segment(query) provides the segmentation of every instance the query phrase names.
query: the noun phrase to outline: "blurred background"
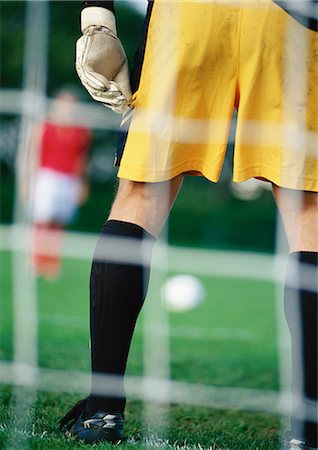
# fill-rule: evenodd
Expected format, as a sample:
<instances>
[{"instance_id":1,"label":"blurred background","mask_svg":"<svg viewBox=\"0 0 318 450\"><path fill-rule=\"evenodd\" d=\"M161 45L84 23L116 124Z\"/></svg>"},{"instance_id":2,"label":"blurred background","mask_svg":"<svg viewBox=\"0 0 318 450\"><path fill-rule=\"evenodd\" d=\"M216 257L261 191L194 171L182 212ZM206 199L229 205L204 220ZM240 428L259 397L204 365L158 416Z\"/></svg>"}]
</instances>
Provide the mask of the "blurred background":
<instances>
[{"instance_id":1,"label":"blurred background","mask_svg":"<svg viewBox=\"0 0 318 450\"><path fill-rule=\"evenodd\" d=\"M271 193L266 183L253 180L239 185L233 185L231 181L233 141L235 129L231 130L231 138L220 184L215 185L199 177L187 177L172 213L169 229L169 241L175 244L224 249L243 249L253 251L272 252L274 248L275 220L275 210ZM81 208L69 229L78 231L98 232L105 218L111 203L116 183L116 170L113 166L113 158L116 147L117 133L113 128L118 126L118 118L101 106L93 102L81 87L74 69L74 44L80 33L78 14L81 2L73 1L51 1L50 6L49 27L47 39L47 70L45 86L46 94L49 100L58 89L66 85L77 86L81 92L81 102L95 110L80 108L87 113L86 121L92 129L92 144L90 148L88 172L90 194L88 200ZM25 13L27 1L0 1L1 14L1 85L0 98L1 130L0 134L1 194L1 223L10 224L13 219L14 204L16 156L18 150L21 125L22 99L22 91L25 81L25 70L24 65L26 32ZM131 66L142 25L146 2L141 0L137 2L117 2L119 34L124 44ZM85 123L84 112L81 117Z\"/></svg>"},{"instance_id":2,"label":"blurred background","mask_svg":"<svg viewBox=\"0 0 318 450\"><path fill-rule=\"evenodd\" d=\"M92 254L99 231L108 214L117 184L116 170L113 164L120 118L91 99L79 82L74 67L75 42L80 35L79 13L81 1L12 1L0 0L1 67L0 110L0 215L0 448L32 448L53 449L78 448L76 443L64 440L57 428L58 421L71 405L87 394L90 373L88 335L88 282ZM279 359L277 320L275 254L276 215L272 194L267 183L253 180L237 185L232 184L232 158L235 129L233 125L220 183L215 185L200 177L187 177L171 214L167 231L169 247L158 247L149 294L135 333L127 369L129 400L127 411L127 434L133 436L124 448L141 448L185 449L278 450L282 423L278 408L279 389L288 382ZM70 231L63 257L63 271L59 279L34 277L29 265L29 236L19 224L28 225L29 217L23 199L23 178L26 173L29 184L33 184L33 138L39 124L52 121L58 127L61 116L54 119L57 95L63 88L76 93L76 104L71 115L77 125L89 135L85 165L86 194L66 228ZM205 299L187 311L166 310L161 299L165 278L182 273L192 274L202 283ZM142 27L147 1L116 1L118 28L131 65ZM144 393L143 376L172 381L168 394L174 395L174 404L162 396L161 404L154 386L154 408L149 407L152 394ZM39 152L41 145L38 139L34 148ZM173 444L163 443L162 436Z\"/></svg>"}]
</instances>

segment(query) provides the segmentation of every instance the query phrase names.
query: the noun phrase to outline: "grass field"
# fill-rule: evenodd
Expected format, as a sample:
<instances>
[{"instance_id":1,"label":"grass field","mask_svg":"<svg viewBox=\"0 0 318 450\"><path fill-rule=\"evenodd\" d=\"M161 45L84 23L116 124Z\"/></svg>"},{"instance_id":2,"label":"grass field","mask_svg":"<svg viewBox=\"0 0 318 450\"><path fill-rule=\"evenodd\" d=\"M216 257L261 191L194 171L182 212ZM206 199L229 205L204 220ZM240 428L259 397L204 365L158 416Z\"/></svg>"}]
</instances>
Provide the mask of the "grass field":
<instances>
[{"instance_id":1,"label":"grass field","mask_svg":"<svg viewBox=\"0 0 318 450\"><path fill-rule=\"evenodd\" d=\"M205 276L200 278L207 290L206 302L192 312L170 314L170 359L172 380L205 385L273 391L278 390L278 365L274 284L263 281ZM126 415L126 434L128 439L118 446L123 449L156 448L169 449L176 448L193 449L264 450L279 449L281 438L281 418L275 414L174 404L161 413L166 415L166 427L157 423L155 412L162 410L161 406L155 405L153 419L147 423L143 418L142 402L131 397L128 401ZM40 369L57 370L57 379L61 370L83 371L89 374L88 321L88 281L90 262L65 259L62 277L56 282L38 281L39 336L39 365ZM82 392L54 392L54 389L33 391L1 382L0 387L0 448L7 449L23 448L40 449L70 449L85 447L70 439L66 439L58 432L58 421L75 401L86 396L89 386ZM12 293L11 254L3 251L0 255L1 307L0 361L11 361L13 352L12 331ZM135 334L128 365L128 375L140 377L143 373L143 338L141 317ZM30 395L28 410L22 414L14 403L14 396L21 391L27 401ZM159 302L158 290L153 282L146 308L151 308L152 302ZM93 448L114 448L104 444Z\"/></svg>"}]
</instances>

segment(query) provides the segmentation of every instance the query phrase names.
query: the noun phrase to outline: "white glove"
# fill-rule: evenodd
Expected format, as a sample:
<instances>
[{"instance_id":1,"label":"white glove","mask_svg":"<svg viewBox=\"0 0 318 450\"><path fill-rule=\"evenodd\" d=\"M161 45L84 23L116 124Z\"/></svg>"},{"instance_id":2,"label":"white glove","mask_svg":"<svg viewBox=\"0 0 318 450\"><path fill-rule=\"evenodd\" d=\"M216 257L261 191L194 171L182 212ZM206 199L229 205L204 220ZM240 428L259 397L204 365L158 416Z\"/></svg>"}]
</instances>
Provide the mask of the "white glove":
<instances>
[{"instance_id":1,"label":"white glove","mask_svg":"<svg viewBox=\"0 0 318 450\"><path fill-rule=\"evenodd\" d=\"M115 15L110 11L102 7L87 7L82 10L81 19L81 27L83 35L76 43L76 69L81 82L93 98L121 115L128 110L131 100L131 91L129 79L128 62L122 45L117 35Z\"/></svg>"}]
</instances>

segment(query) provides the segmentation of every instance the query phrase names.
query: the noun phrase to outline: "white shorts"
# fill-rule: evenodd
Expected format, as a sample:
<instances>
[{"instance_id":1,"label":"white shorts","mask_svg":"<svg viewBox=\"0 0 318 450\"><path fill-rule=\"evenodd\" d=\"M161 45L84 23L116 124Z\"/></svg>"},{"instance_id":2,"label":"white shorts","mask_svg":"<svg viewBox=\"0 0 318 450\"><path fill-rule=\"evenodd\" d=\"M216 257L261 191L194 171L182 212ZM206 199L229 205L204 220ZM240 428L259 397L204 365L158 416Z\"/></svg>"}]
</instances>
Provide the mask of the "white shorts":
<instances>
[{"instance_id":1,"label":"white shorts","mask_svg":"<svg viewBox=\"0 0 318 450\"><path fill-rule=\"evenodd\" d=\"M37 171L33 198L31 204L31 212L32 220L36 222L57 222L63 225L70 223L76 212L80 196L81 182L78 176L69 175L49 169L44 168Z\"/></svg>"}]
</instances>

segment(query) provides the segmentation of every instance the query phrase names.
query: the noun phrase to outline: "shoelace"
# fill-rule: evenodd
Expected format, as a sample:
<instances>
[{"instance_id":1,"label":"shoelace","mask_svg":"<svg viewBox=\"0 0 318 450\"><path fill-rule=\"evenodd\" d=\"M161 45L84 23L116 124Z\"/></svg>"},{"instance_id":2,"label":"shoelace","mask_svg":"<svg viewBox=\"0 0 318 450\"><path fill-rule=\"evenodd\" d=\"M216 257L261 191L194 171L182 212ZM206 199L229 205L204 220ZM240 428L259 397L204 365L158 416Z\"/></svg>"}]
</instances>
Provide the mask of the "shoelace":
<instances>
[{"instance_id":1,"label":"shoelace","mask_svg":"<svg viewBox=\"0 0 318 450\"><path fill-rule=\"evenodd\" d=\"M105 416L101 418L89 419L85 420L83 424L84 428L90 428L93 426L101 428L113 429L112 428L116 427L116 421L113 419L116 419L116 416L112 414L106 414Z\"/></svg>"}]
</instances>

